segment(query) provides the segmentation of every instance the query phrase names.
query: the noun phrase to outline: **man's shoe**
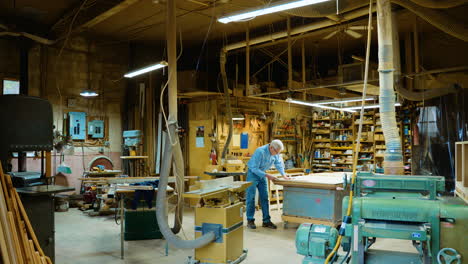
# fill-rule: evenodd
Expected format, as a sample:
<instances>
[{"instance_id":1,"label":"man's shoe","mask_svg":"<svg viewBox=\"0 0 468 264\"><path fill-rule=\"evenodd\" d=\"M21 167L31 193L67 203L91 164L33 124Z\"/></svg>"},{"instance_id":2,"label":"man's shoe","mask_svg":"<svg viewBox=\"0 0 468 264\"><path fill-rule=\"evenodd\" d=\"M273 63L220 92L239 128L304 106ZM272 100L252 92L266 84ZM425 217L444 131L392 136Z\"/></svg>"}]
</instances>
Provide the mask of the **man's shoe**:
<instances>
[{"instance_id":1,"label":"man's shoe","mask_svg":"<svg viewBox=\"0 0 468 264\"><path fill-rule=\"evenodd\" d=\"M277 226L270 221L268 222L264 222L262 226L263 227L274 229L277 229Z\"/></svg>"},{"instance_id":2,"label":"man's shoe","mask_svg":"<svg viewBox=\"0 0 468 264\"><path fill-rule=\"evenodd\" d=\"M250 229L256 229L256 226L254 221L253 220L249 220L247 224L247 227Z\"/></svg>"}]
</instances>

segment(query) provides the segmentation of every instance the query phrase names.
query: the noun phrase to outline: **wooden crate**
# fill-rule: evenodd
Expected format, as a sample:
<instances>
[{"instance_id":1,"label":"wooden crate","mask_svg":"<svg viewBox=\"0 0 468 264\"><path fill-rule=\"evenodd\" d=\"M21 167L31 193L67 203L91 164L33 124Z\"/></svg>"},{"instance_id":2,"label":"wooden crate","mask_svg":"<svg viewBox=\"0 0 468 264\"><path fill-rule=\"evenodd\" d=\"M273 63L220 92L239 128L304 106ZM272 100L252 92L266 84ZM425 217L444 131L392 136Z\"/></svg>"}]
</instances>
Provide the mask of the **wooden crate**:
<instances>
[{"instance_id":1,"label":"wooden crate","mask_svg":"<svg viewBox=\"0 0 468 264\"><path fill-rule=\"evenodd\" d=\"M456 180L455 193L467 203L468 203L468 140L463 142L456 142L455 155L456 176Z\"/></svg>"}]
</instances>

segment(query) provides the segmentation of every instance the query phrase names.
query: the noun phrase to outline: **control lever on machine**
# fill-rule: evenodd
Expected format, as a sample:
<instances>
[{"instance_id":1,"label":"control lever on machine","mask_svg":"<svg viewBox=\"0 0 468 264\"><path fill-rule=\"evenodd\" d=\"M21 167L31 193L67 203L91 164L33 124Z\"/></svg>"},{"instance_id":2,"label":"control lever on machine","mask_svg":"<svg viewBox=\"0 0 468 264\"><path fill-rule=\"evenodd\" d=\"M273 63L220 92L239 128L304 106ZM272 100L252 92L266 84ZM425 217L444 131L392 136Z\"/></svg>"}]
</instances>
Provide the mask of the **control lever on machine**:
<instances>
[{"instance_id":1,"label":"control lever on machine","mask_svg":"<svg viewBox=\"0 0 468 264\"><path fill-rule=\"evenodd\" d=\"M455 249L451 248L444 248L440 250L437 255L437 260L438 264L461 264L461 256ZM442 263L441 258L442 256L443 261Z\"/></svg>"}]
</instances>

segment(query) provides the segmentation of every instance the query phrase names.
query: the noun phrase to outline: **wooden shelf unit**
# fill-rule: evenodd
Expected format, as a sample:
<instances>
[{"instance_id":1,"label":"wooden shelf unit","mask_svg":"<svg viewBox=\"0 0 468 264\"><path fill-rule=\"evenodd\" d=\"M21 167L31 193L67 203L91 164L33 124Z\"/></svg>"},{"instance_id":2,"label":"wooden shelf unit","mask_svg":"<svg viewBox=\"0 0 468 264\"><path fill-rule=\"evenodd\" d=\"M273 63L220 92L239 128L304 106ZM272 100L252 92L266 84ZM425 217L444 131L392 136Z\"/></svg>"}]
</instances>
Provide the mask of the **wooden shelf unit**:
<instances>
[{"instance_id":1,"label":"wooden shelf unit","mask_svg":"<svg viewBox=\"0 0 468 264\"><path fill-rule=\"evenodd\" d=\"M312 155L310 164L313 172L323 172L352 169L352 162L354 158L355 140L357 135L359 123L359 113L350 114L346 112L346 116L335 116L342 115L339 111L326 110L320 113L325 113L327 117L312 118ZM359 153L358 166L358 170L366 171L381 172L383 160L386 147L384 135L381 126L379 109L369 109L365 110L361 140L361 148ZM403 155L406 168L404 174L411 174L411 156L412 138L411 125L404 123L404 119L410 122L411 118L404 116L411 112L403 110L397 118L397 122L402 139ZM319 153L330 153L326 155L315 155L316 151ZM323 159L331 161L328 163L322 163Z\"/></svg>"}]
</instances>

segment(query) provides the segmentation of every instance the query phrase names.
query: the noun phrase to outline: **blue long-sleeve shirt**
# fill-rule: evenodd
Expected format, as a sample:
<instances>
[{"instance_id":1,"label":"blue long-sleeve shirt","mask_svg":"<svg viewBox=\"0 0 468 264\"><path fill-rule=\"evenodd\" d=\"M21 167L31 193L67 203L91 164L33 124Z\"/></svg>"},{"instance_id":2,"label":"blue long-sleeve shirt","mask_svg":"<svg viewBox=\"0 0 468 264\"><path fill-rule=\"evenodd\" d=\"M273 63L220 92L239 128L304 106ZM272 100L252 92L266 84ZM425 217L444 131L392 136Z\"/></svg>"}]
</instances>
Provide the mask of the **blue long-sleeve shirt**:
<instances>
[{"instance_id":1,"label":"blue long-sleeve shirt","mask_svg":"<svg viewBox=\"0 0 468 264\"><path fill-rule=\"evenodd\" d=\"M270 144L267 144L256 149L256 150L247 164L249 172L253 173L259 177L265 177L266 173L264 172L267 170L274 164L276 168L280 173L283 177L285 174L283 161L280 155L271 155L269 148Z\"/></svg>"}]
</instances>

